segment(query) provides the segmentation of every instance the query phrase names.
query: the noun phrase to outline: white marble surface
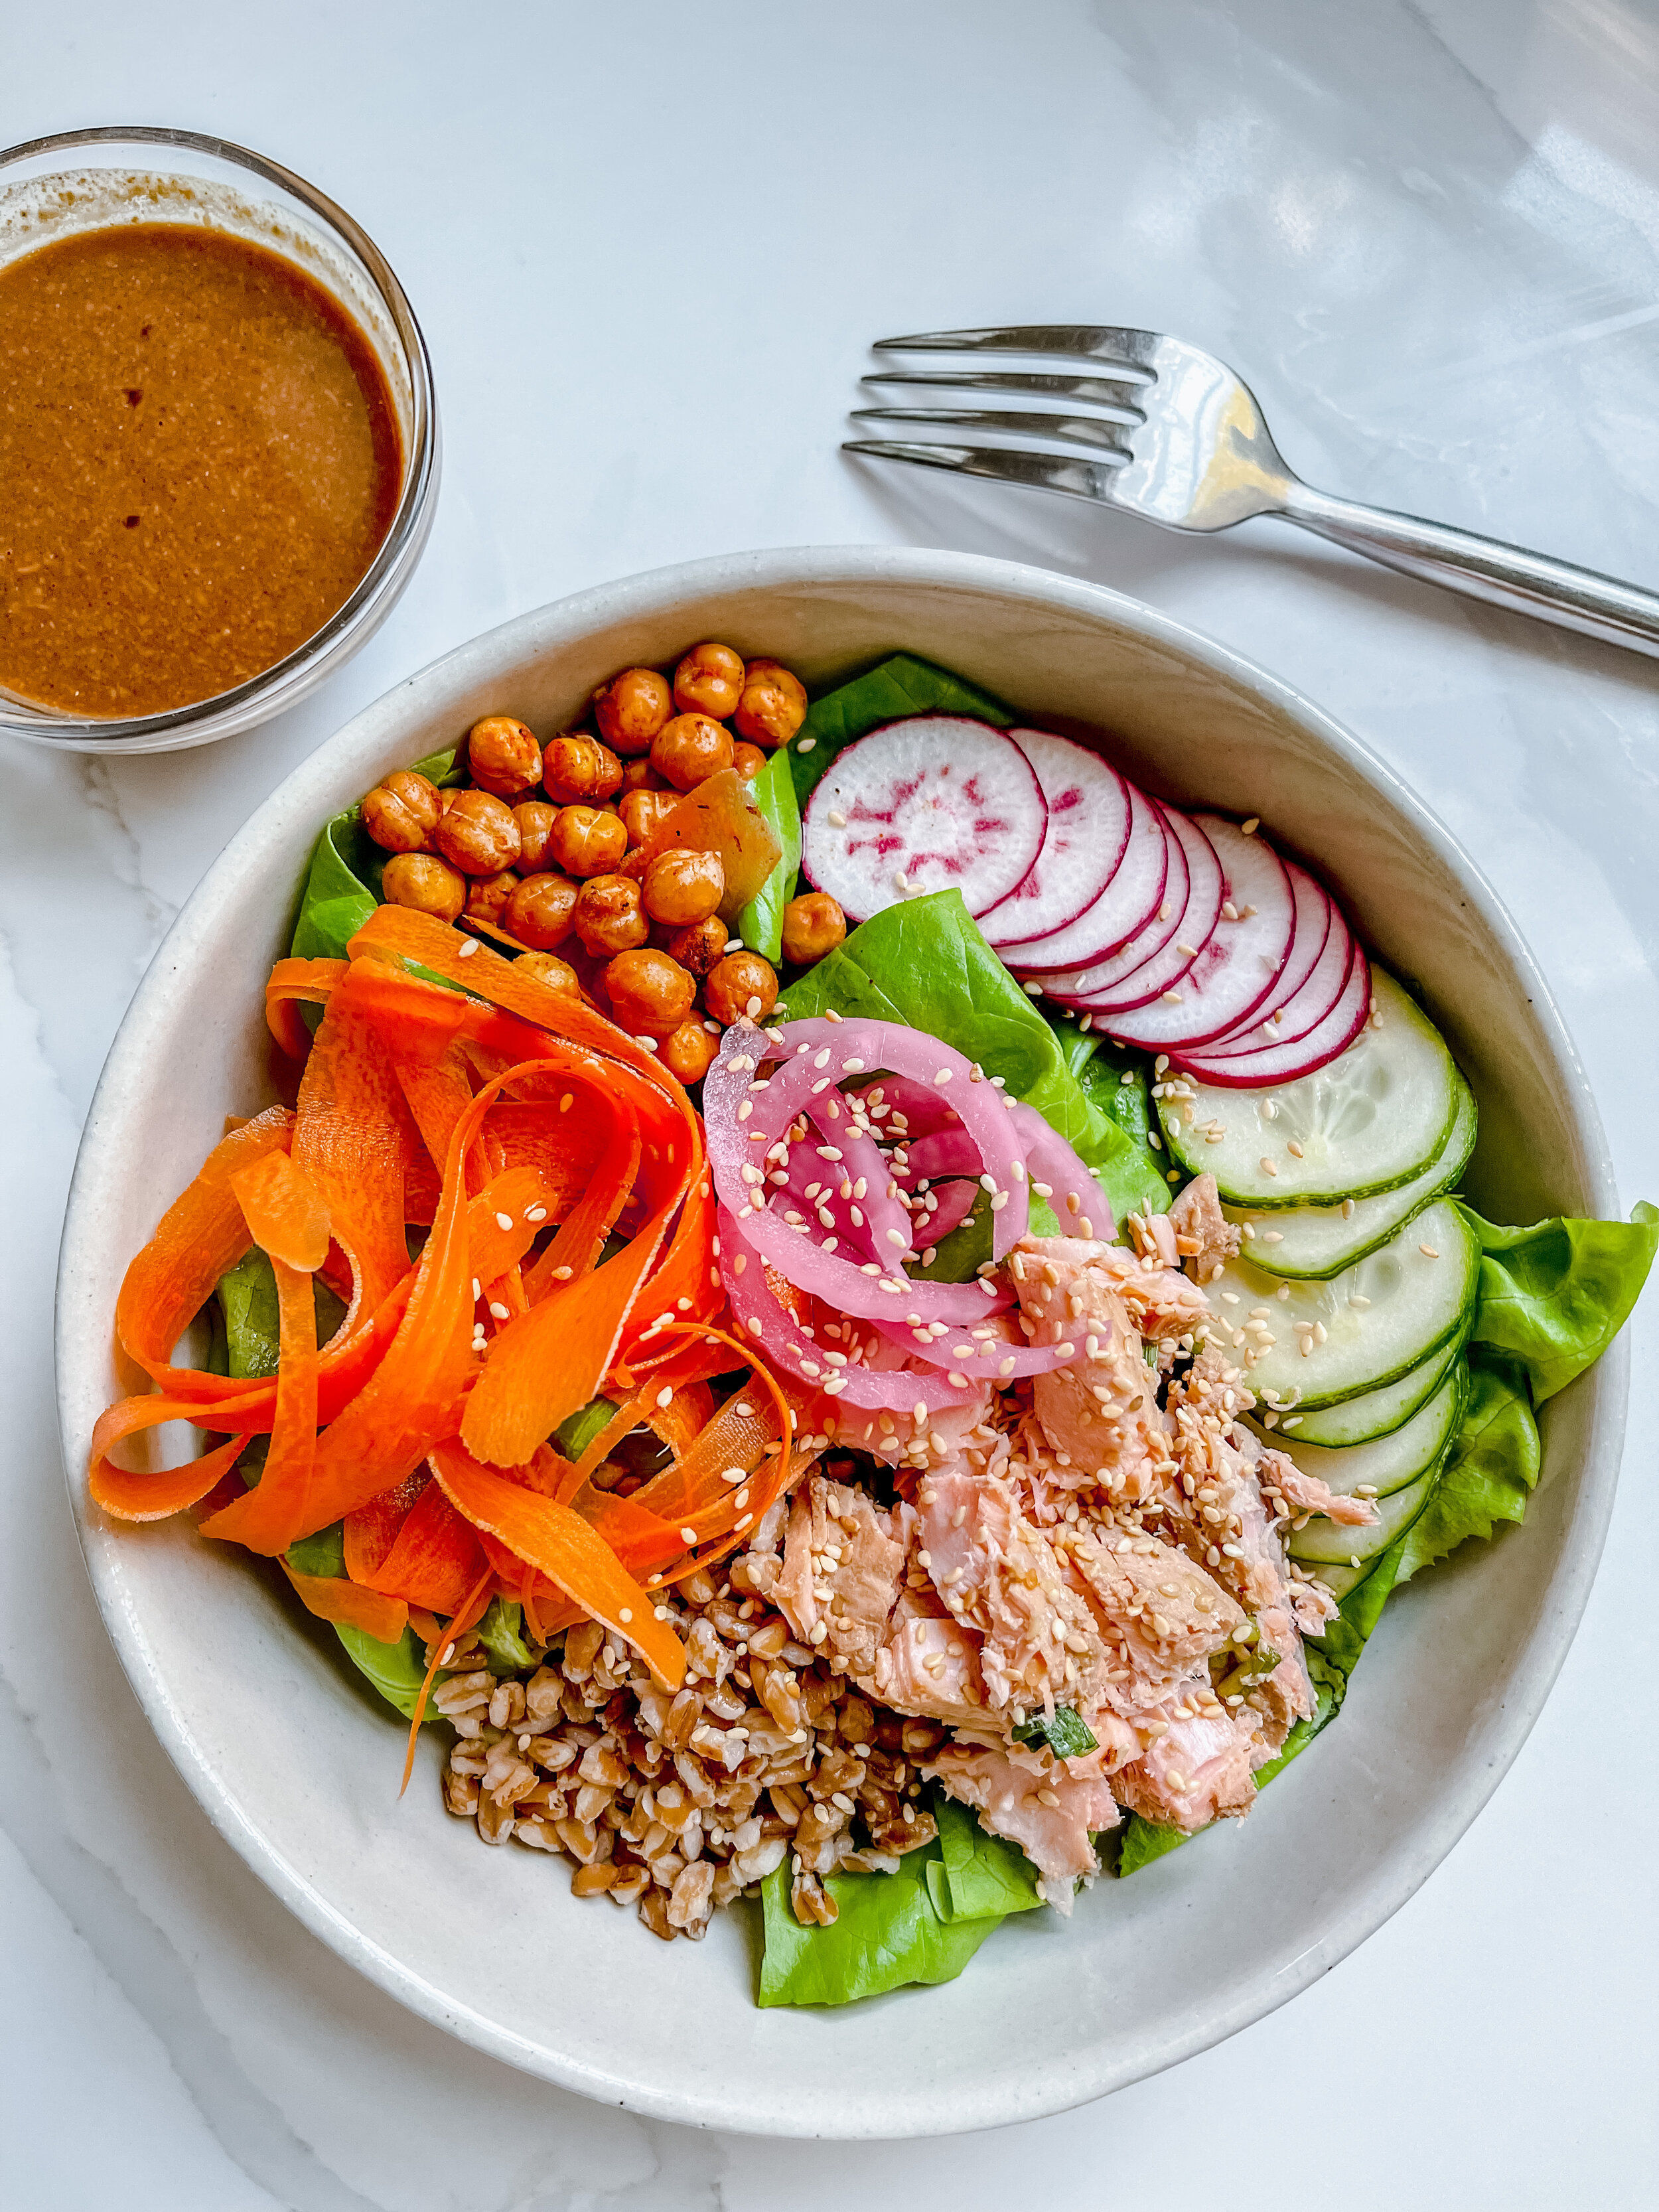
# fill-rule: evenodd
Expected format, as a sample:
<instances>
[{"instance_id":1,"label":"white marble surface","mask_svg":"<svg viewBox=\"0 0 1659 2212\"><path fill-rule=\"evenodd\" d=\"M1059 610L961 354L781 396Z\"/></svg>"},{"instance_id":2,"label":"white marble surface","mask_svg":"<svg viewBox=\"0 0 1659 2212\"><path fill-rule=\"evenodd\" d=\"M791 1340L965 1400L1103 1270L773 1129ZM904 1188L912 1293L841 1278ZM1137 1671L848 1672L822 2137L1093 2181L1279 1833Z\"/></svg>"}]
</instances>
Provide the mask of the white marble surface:
<instances>
[{"instance_id":1,"label":"white marble surface","mask_svg":"<svg viewBox=\"0 0 1659 2212\"><path fill-rule=\"evenodd\" d=\"M1628 1201L1655 1188L1659 670L1462 604L1260 523L1216 543L1185 542L1060 501L856 468L835 450L871 336L960 323L1091 317L1175 329L1235 361L1257 389L1291 462L1332 489L1473 526L1655 585L1659 454L1659 9L1649 0L847 0L833 12L763 5L385 4L121 8L88 0L74 11L4 9L0 139L93 121L171 120L225 133L288 161L358 213L398 266L433 344L447 436L447 476L431 550L402 608L362 658L289 720L210 751L111 765L9 750L0 802L0 1351L7 1420L0 1502L0 2208L555 2212L837 2205L897 2188L964 2207L1274 2206L1309 2186L1353 2209L1659 2202L1652 2076L1659 1940L1650 1844L1659 1787L1626 1717L1651 1674L1653 1312L1640 1315L1626 1480L1591 1610L1543 1721L1476 1826L1405 1911L1311 1992L1223 2048L1093 2108L991 2137L888 2149L702 2137L585 2105L478 2057L402 2013L301 1931L214 1835L148 1734L101 1633L65 1511L51 1393L51 1273L79 1120L131 987L207 860L294 762L399 675L499 618L592 580L705 551L807 541L908 540L1007 553L1133 590L1262 660L1346 718L1440 810L1530 935L1592 1072Z\"/></svg>"}]
</instances>

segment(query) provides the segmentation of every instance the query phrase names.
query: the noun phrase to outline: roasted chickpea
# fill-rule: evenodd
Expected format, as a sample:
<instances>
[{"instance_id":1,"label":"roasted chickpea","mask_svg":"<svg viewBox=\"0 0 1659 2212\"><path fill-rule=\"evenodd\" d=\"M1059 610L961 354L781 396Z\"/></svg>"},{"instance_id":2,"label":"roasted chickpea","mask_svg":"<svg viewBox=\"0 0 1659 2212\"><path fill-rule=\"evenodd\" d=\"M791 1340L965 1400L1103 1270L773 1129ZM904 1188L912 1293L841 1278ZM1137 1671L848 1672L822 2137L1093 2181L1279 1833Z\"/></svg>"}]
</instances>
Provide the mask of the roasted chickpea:
<instances>
[{"instance_id":1,"label":"roasted chickpea","mask_svg":"<svg viewBox=\"0 0 1659 2212\"><path fill-rule=\"evenodd\" d=\"M683 659L674 672L673 704L681 714L695 711L722 720L732 715L742 693L744 671L741 658L730 647L709 641L695 646Z\"/></svg>"},{"instance_id":2,"label":"roasted chickpea","mask_svg":"<svg viewBox=\"0 0 1659 2212\"><path fill-rule=\"evenodd\" d=\"M752 781L766 763L767 755L753 744L740 742L734 744L732 765L745 781Z\"/></svg>"},{"instance_id":3,"label":"roasted chickpea","mask_svg":"<svg viewBox=\"0 0 1659 2212\"><path fill-rule=\"evenodd\" d=\"M789 742L805 720L808 702L804 687L793 673L771 659L757 659L747 665L733 722L739 736L770 750Z\"/></svg>"},{"instance_id":4,"label":"roasted chickpea","mask_svg":"<svg viewBox=\"0 0 1659 2212\"><path fill-rule=\"evenodd\" d=\"M659 1038L667 1036L680 1026L690 1012L696 988L696 979L665 953L652 949L628 950L611 961L604 973L615 1022L631 1034L645 1033Z\"/></svg>"},{"instance_id":5,"label":"roasted chickpea","mask_svg":"<svg viewBox=\"0 0 1659 2212\"><path fill-rule=\"evenodd\" d=\"M431 854L398 854L386 862L382 878L382 891L386 901L452 922L460 917L467 900L467 880L444 860Z\"/></svg>"},{"instance_id":6,"label":"roasted chickpea","mask_svg":"<svg viewBox=\"0 0 1659 2212\"><path fill-rule=\"evenodd\" d=\"M679 794L672 791L637 790L625 793L620 804L620 814L631 847L639 848L647 844L661 823L678 803Z\"/></svg>"},{"instance_id":7,"label":"roasted chickpea","mask_svg":"<svg viewBox=\"0 0 1659 2212\"><path fill-rule=\"evenodd\" d=\"M709 1033L700 1020L692 1019L681 1024L661 1042L659 1056L663 1066L684 1085L689 1086L701 1080L718 1054L718 1038Z\"/></svg>"},{"instance_id":8,"label":"roasted chickpea","mask_svg":"<svg viewBox=\"0 0 1659 2212\"><path fill-rule=\"evenodd\" d=\"M636 790L660 791L665 787L663 780L653 767L647 754L629 761L624 766L621 789L624 797Z\"/></svg>"},{"instance_id":9,"label":"roasted chickpea","mask_svg":"<svg viewBox=\"0 0 1659 2212\"><path fill-rule=\"evenodd\" d=\"M517 940L538 951L549 951L563 941L572 929L579 887L558 875L541 872L523 880L510 896L503 909L500 926Z\"/></svg>"},{"instance_id":10,"label":"roasted chickpea","mask_svg":"<svg viewBox=\"0 0 1659 2212\"><path fill-rule=\"evenodd\" d=\"M791 964L805 966L818 960L842 943L847 935L846 918L837 902L825 892L811 892L795 897L786 905L782 922L783 956Z\"/></svg>"},{"instance_id":11,"label":"roasted chickpea","mask_svg":"<svg viewBox=\"0 0 1659 2212\"><path fill-rule=\"evenodd\" d=\"M543 984L552 990L572 996L580 996L579 980L574 969L553 952L537 951L520 954L514 962L515 971Z\"/></svg>"},{"instance_id":12,"label":"roasted chickpea","mask_svg":"<svg viewBox=\"0 0 1659 2212\"><path fill-rule=\"evenodd\" d=\"M574 911L574 927L585 948L594 957L613 957L645 945L650 932L637 885L624 877L613 874L593 878L581 886Z\"/></svg>"},{"instance_id":13,"label":"roasted chickpea","mask_svg":"<svg viewBox=\"0 0 1659 2212\"><path fill-rule=\"evenodd\" d=\"M361 806L363 825L373 840L382 848L400 854L424 850L443 810L438 788L429 780L414 770L399 770L390 775L365 796Z\"/></svg>"},{"instance_id":14,"label":"roasted chickpea","mask_svg":"<svg viewBox=\"0 0 1659 2212\"><path fill-rule=\"evenodd\" d=\"M678 927L698 922L714 914L726 893L724 867L719 854L682 848L659 854L647 867L642 882L642 899L646 912L653 921Z\"/></svg>"},{"instance_id":15,"label":"roasted chickpea","mask_svg":"<svg viewBox=\"0 0 1659 2212\"><path fill-rule=\"evenodd\" d=\"M733 742L721 724L700 713L684 713L671 720L653 742L650 757L653 765L677 791L685 792L733 763Z\"/></svg>"},{"instance_id":16,"label":"roasted chickpea","mask_svg":"<svg viewBox=\"0 0 1659 2212\"><path fill-rule=\"evenodd\" d=\"M778 981L775 970L764 958L752 951L745 951L724 957L707 976L703 994L709 1013L724 1027L745 1016L753 1021L763 1021L771 1013L778 995Z\"/></svg>"},{"instance_id":17,"label":"roasted chickpea","mask_svg":"<svg viewBox=\"0 0 1659 2212\"><path fill-rule=\"evenodd\" d=\"M467 919L502 927L501 913L520 881L519 876L512 871L504 871L494 876L473 878L470 884L465 912Z\"/></svg>"},{"instance_id":18,"label":"roasted chickpea","mask_svg":"<svg viewBox=\"0 0 1659 2212\"><path fill-rule=\"evenodd\" d=\"M610 799L623 785L623 768L616 753L596 738L579 734L563 734L548 746L543 763L544 784L549 797L561 805L582 801L600 801Z\"/></svg>"},{"instance_id":19,"label":"roasted chickpea","mask_svg":"<svg viewBox=\"0 0 1659 2212\"><path fill-rule=\"evenodd\" d=\"M508 716L490 716L475 724L467 735L467 763L474 784L500 798L512 799L532 790L542 777L542 748L527 726Z\"/></svg>"},{"instance_id":20,"label":"roasted chickpea","mask_svg":"<svg viewBox=\"0 0 1659 2212\"><path fill-rule=\"evenodd\" d=\"M658 672L647 666L626 669L592 694L592 707L600 737L616 753L632 756L645 752L674 710L669 682Z\"/></svg>"},{"instance_id":21,"label":"roasted chickpea","mask_svg":"<svg viewBox=\"0 0 1659 2212\"><path fill-rule=\"evenodd\" d=\"M665 948L670 956L699 978L706 977L724 956L728 940L726 925L715 915L704 921L679 930L668 939Z\"/></svg>"},{"instance_id":22,"label":"roasted chickpea","mask_svg":"<svg viewBox=\"0 0 1659 2212\"><path fill-rule=\"evenodd\" d=\"M520 872L527 874L550 866L550 842L558 810L554 805L544 800L525 800L511 809L520 832Z\"/></svg>"},{"instance_id":23,"label":"roasted chickpea","mask_svg":"<svg viewBox=\"0 0 1659 2212\"><path fill-rule=\"evenodd\" d=\"M627 849L628 835L621 817L614 812L584 805L573 805L561 809L553 829L550 848L556 864L571 875L584 878L614 872Z\"/></svg>"},{"instance_id":24,"label":"roasted chickpea","mask_svg":"<svg viewBox=\"0 0 1659 2212\"><path fill-rule=\"evenodd\" d=\"M470 789L459 792L434 829L434 842L443 857L465 874L477 876L494 875L517 864L521 850L520 827L512 811L500 798L481 790Z\"/></svg>"}]
</instances>

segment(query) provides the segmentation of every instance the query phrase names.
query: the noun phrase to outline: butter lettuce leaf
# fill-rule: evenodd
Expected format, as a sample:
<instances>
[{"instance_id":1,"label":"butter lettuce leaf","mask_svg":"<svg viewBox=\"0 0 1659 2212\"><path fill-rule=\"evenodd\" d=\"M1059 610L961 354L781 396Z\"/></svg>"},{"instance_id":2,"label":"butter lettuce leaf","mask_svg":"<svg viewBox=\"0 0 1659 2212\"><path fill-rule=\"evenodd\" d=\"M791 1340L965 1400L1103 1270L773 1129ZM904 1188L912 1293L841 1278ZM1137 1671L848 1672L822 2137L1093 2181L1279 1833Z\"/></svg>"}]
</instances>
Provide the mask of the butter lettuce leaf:
<instances>
[{"instance_id":1,"label":"butter lettuce leaf","mask_svg":"<svg viewBox=\"0 0 1659 2212\"><path fill-rule=\"evenodd\" d=\"M1045 1900L1036 1895L1037 1870L1018 1845L984 1829L975 1813L940 1790L935 1794L933 1809L938 1825L940 1856L937 1869L927 1876L937 1910L951 1923L1001 1917L1040 1907Z\"/></svg>"},{"instance_id":2,"label":"butter lettuce leaf","mask_svg":"<svg viewBox=\"0 0 1659 2212\"><path fill-rule=\"evenodd\" d=\"M1461 1208L1483 1251L1474 1339L1524 1365L1534 1405L1543 1403L1599 1358L1621 1328L1643 1287L1659 1245L1659 1210L1644 1201L1635 1207L1630 1224L1557 1217L1525 1227L1495 1227L1466 1206Z\"/></svg>"},{"instance_id":3,"label":"butter lettuce leaf","mask_svg":"<svg viewBox=\"0 0 1659 2212\"><path fill-rule=\"evenodd\" d=\"M779 1000L777 1020L820 1016L828 1010L896 1023L936 1036L1004 1081L1008 1094L1032 1104L1095 1171L1120 1221L1127 1212L1167 1210L1170 1191L1153 1155L1088 1096L1067 1064L1061 1037L1042 1015L986 942L955 889L906 901L860 924L837 949L799 977Z\"/></svg>"},{"instance_id":4,"label":"butter lettuce leaf","mask_svg":"<svg viewBox=\"0 0 1659 2212\"><path fill-rule=\"evenodd\" d=\"M1490 1539L1499 1522L1520 1522L1540 1472L1541 1452L1525 1365L1476 1346L1470 1357L1470 1391L1462 1423L1423 1513L1401 1540L1405 1553L1397 1579L1403 1582L1471 1538Z\"/></svg>"},{"instance_id":5,"label":"butter lettuce leaf","mask_svg":"<svg viewBox=\"0 0 1659 2212\"><path fill-rule=\"evenodd\" d=\"M294 957L344 958L349 939L369 920L380 899L381 877L388 854L371 839L363 826L360 803L328 820L321 832L310 864L290 947ZM443 788L464 781L464 769L457 765L459 750L453 748L413 763L414 769Z\"/></svg>"},{"instance_id":6,"label":"butter lettuce leaf","mask_svg":"<svg viewBox=\"0 0 1659 2212\"><path fill-rule=\"evenodd\" d=\"M942 1917L929 1888L929 1871L942 1863L941 1845L936 1841L904 1856L897 1870L886 1874L834 1873L823 1878L823 1887L837 1905L837 1919L828 1927L797 1923L790 1904L790 1863L788 1857L763 1883L764 1948L758 1996L760 2006L837 2006L910 1984L938 1984L958 1976L1002 1917L951 1920Z\"/></svg>"},{"instance_id":7,"label":"butter lettuce leaf","mask_svg":"<svg viewBox=\"0 0 1659 2212\"><path fill-rule=\"evenodd\" d=\"M781 933L784 911L797 890L801 854L801 820L789 752L781 748L748 787L754 804L779 839L782 850L759 895L744 908L738 918L738 933L745 945L777 966L782 960Z\"/></svg>"},{"instance_id":8,"label":"butter lettuce leaf","mask_svg":"<svg viewBox=\"0 0 1659 2212\"><path fill-rule=\"evenodd\" d=\"M397 1644L384 1644L351 1626L335 1624L337 1636L354 1664L385 1700L406 1719L412 1719L428 1664L425 1648L413 1629L407 1627ZM424 1724L433 1724L442 1717L429 1703ZM449 1679L441 1669L434 1678L434 1686Z\"/></svg>"},{"instance_id":9,"label":"butter lettuce leaf","mask_svg":"<svg viewBox=\"0 0 1659 2212\"><path fill-rule=\"evenodd\" d=\"M978 719L1002 728L1012 727L1017 718L1001 702L943 668L908 653L899 653L814 702L787 752L799 805L804 805L812 789L842 749L887 722L922 714L954 714Z\"/></svg>"}]
</instances>

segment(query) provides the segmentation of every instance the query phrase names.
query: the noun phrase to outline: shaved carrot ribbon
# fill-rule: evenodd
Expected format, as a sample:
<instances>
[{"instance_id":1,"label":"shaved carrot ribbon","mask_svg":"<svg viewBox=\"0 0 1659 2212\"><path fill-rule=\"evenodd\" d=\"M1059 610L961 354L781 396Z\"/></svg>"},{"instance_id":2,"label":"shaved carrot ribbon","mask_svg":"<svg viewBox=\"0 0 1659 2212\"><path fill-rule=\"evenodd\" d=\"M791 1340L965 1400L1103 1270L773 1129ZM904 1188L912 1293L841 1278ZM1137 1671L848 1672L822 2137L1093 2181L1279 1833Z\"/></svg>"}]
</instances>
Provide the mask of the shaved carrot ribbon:
<instances>
[{"instance_id":1,"label":"shaved carrot ribbon","mask_svg":"<svg viewBox=\"0 0 1659 2212\"><path fill-rule=\"evenodd\" d=\"M684 1676L686 1654L672 1629L656 1619L653 1602L620 1564L614 1552L580 1515L479 1462L457 1441L440 1444L432 1454L434 1473L458 1510L566 1593L591 1616L638 1650L663 1686L677 1689Z\"/></svg>"},{"instance_id":2,"label":"shaved carrot ribbon","mask_svg":"<svg viewBox=\"0 0 1659 2212\"><path fill-rule=\"evenodd\" d=\"M399 1797L406 1792L412 1774L419 1734L433 1686L445 1655L477 1623L488 1604L495 1570L487 1565L455 1613L445 1635L432 1644L426 1670L411 1717Z\"/></svg>"},{"instance_id":3,"label":"shaved carrot ribbon","mask_svg":"<svg viewBox=\"0 0 1659 2212\"><path fill-rule=\"evenodd\" d=\"M313 1036L296 1010L301 1003L325 1006L330 994L346 972L349 963L343 960L291 958L276 962L265 988L265 1013L268 1028L279 1048L290 1060L303 1060L310 1050Z\"/></svg>"},{"instance_id":4,"label":"shaved carrot ribbon","mask_svg":"<svg viewBox=\"0 0 1659 2212\"><path fill-rule=\"evenodd\" d=\"M343 1577L313 1576L296 1571L283 1561L283 1571L308 1611L319 1619L356 1628L377 1641L393 1644L402 1638L408 1621L409 1607L404 1599L390 1597L361 1587Z\"/></svg>"}]
</instances>

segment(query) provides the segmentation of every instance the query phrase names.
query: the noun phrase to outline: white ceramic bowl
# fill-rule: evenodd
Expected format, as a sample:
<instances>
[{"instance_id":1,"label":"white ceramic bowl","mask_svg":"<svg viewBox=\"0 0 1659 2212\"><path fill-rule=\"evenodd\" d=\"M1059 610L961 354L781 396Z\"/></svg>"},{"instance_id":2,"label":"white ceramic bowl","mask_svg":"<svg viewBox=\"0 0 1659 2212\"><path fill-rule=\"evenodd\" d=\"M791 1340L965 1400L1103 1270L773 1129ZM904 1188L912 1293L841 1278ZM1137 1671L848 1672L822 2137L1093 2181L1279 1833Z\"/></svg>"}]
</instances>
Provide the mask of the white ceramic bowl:
<instances>
[{"instance_id":1,"label":"white ceramic bowl","mask_svg":"<svg viewBox=\"0 0 1659 2212\"><path fill-rule=\"evenodd\" d=\"M562 1866L526 1849L490 1850L440 1808L435 1741L400 1808L401 1731L257 1569L179 1522L114 1529L86 1504L82 1471L93 1419L116 1391L109 1322L121 1272L234 1111L266 1103L261 983L285 945L300 877L319 823L392 769L452 742L483 711L507 711L551 731L617 666L664 661L708 635L785 660L817 688L902 647L943 662L1015 703L1030 719L1098 729L1124 766L1175 799L1260 814L1278 836L1318 858L1382 958L1421 982L1480 1097L1483 1125L1472 1194L1499 1219L1618 1210L1604 1138L1577 1060L1537 970L1500 906L1455 842L1378 760L1306 701L1236 656L1127 598L1016 565L931 551L855 548L716 558L592 590L519 619L454 652L370 708L291 776L226 849L183 911L136 995L93 1103L70 1201L58 1295L58 1370L64 1443L84 1548L106 1625L148 1717L215 1825L318 1935L419 2013L516 2066L653 2117L760 2132L855 2136L942 2133L1035 2117L1097 2096L1214 2043L1304 1989L1401 1905L1474 1817L1526 1736L1562 1660L1592 1582L1616 1480L1627 1383L1622 1346L1547 1408L1544 1477L1525 1527L1422 1579L1389 1606L1337 1723L1235 1823L1123 1882L1099 1881L1067 1924L1048 1912L1008 1922L956 1983L826 2014L755 2008L755 1924L744 1909L720 1915L703 1944L662 1946L630 1914L572 1899Z\"/></svg>"}]
</instances>

